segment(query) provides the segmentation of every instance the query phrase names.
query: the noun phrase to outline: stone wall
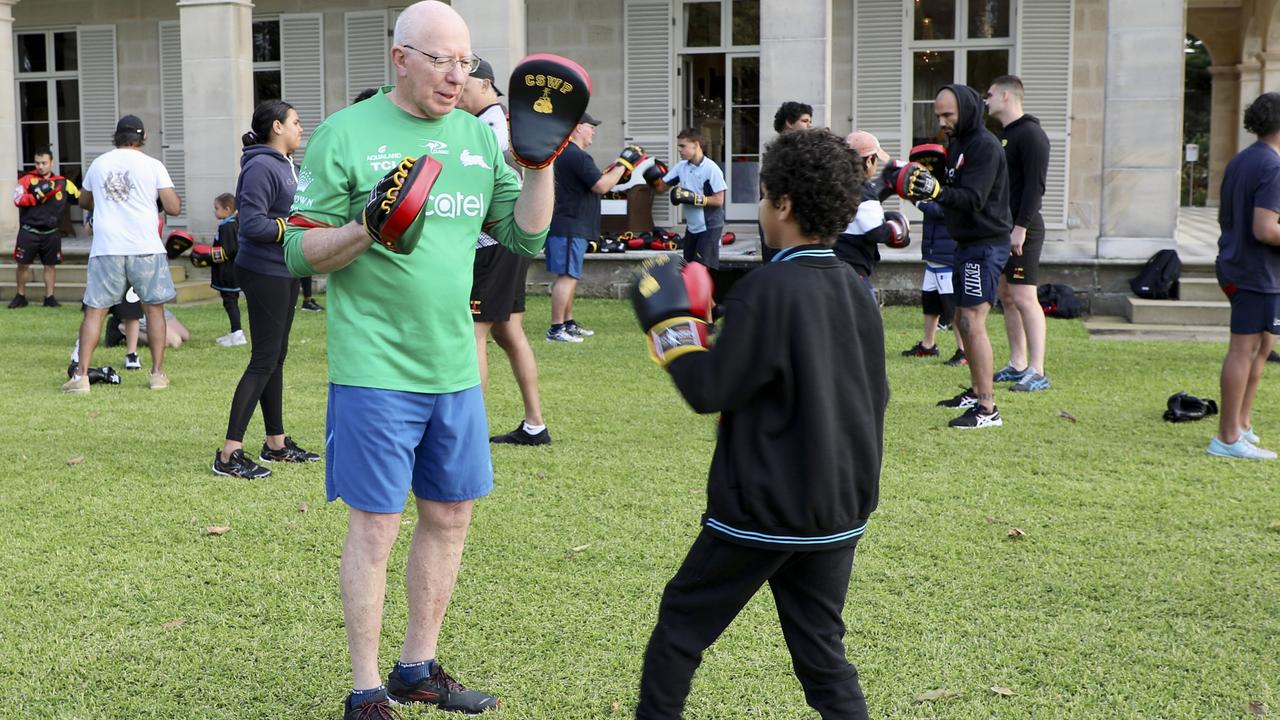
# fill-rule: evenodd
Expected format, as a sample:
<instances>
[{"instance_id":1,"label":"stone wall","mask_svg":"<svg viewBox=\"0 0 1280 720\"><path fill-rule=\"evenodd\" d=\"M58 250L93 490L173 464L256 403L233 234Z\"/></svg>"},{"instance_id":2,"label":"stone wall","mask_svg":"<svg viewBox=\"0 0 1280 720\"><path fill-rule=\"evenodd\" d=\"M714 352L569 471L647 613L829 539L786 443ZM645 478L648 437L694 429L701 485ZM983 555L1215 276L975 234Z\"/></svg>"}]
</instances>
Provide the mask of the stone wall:
<instances>
[{"instance_id":1,"label":"stone wall","mask_svg":"<svg viewBox=\"0 0 1280 720\"><path fill-rule=\"evenodd\" d=\"M1068 198L1068 230L1070 239L1079 245L1095 246L1100 222L1104 123L1106 56L1106 0L1076 0L1072 47L1072 114L1069 129L1071 135Z\"/></svg>"}]
</instances>

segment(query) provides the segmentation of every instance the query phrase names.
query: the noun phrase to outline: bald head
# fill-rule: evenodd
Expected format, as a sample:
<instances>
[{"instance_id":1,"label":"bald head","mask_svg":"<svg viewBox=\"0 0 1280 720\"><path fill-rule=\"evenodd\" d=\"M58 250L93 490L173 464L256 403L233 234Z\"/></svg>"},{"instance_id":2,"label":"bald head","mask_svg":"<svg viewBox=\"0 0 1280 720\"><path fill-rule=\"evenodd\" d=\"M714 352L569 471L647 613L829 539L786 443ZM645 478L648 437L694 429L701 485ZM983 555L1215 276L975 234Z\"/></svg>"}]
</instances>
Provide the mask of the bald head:
<instances>
[{"instance_id":1,"label":"bald head","mask_svg":"<svg viewBox=\"0 0 1280 720\"><path fill-rule=\"evenodd\" d=\"M441 35L447 37L462 33L469 44L469 30L460 14L450 6L438 0L423 0L408 7L400 14L395 25L393 42L398 45L410 44L416 47L420 44L427 44Z\"/></svg>"}]
</instances>

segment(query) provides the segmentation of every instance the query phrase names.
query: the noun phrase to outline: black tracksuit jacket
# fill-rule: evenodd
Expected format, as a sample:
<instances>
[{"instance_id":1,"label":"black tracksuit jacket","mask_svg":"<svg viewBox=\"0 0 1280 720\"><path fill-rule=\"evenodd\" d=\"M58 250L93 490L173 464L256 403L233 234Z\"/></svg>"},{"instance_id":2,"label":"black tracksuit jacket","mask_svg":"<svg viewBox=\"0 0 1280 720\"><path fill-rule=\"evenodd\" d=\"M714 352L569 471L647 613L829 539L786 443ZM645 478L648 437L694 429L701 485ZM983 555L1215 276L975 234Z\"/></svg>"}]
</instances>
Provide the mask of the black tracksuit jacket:
<instances>
[{"instance_id":1,"label":"black tracksuit jacket","mask_svg":"<svg viewBox=\"0 0 1280 720\"><path fill-rule=\"evenodd\" d=\"M946 225L951 236L961 246L972 244L1009 245L1013 221L1010 210L1008 177L1005 153L998 139L983 124L981 99L976 91L965 85L946 85L955 93L958 103L958 117L956 131L948 144L946 174L941 192L935 201L944 208Z\"/></svg>"},{"instance_id":2,"label":"black tracksuit jacket","mask_svg":"<svg viewBox=\"0 0 1280 720\"><path fill-rule=\"evenodd\" d=\"M719 334L709 352L690 353L673 361L668 369L683 397L699 413L722 412L708 479L708 504L702 522L707 531L731 543L789 551L830 549L855 544L877 504L883 445L883 420L889 396L881 316L868 287L825 245L807 245L780 251L773 261L739 279L723 302Z\"/></svg>"}]
</instances>

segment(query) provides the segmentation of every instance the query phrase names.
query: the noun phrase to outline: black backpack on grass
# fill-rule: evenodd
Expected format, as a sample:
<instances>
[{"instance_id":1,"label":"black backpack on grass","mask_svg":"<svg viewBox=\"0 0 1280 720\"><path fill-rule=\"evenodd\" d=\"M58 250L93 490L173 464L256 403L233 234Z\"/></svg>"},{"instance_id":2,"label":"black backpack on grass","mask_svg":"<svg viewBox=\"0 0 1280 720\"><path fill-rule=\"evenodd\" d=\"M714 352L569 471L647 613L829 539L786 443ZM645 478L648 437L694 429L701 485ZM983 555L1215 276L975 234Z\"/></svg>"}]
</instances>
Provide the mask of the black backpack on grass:
<instances>
[{"instance_id":1,"label":"black backpack on grass","mask_svg":"<svg viewBox=\"0 0 1280 720\"><path fill-rule=\"evenodd\" d=\"M1179 285L1178 280L1183 266L1175 250L1165 249L1157 252L1149 259L1138 275L1129 281L1132 290L1138 297L1148 299L1177 299L1179 294Z\"/></svg>"},{"instance_id":2,"label":"black backpack on grass","mask_svg":"<svg viewBox=\"0 0 1280 720\"><path fill-rule=\"evenodd\" d=\"M1080 317L1084 311L1083 304L1069 285L1057 284L1042 284L1037 289L1038 301L1043 309L1046 316L1069 319Z\"/></svg>"}]
</instances>

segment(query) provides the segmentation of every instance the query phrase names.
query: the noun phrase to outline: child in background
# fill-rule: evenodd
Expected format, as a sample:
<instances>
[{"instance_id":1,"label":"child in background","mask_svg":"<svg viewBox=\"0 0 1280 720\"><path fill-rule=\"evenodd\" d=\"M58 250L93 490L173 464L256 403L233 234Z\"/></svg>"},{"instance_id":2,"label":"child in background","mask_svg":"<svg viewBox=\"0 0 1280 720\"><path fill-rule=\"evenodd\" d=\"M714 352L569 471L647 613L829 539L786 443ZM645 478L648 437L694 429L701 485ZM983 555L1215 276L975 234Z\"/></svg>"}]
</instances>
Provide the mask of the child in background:
<instances>
[{"instance_id":1,"label":"child in background","mask_svg":"<svg viewBox=\"0 0 1280 720\"><path fill-rule=\"evenodd\" d=\"M232 193L223 193L214 199L214 213L219 222L214 246L222 248L226 261L211 266L211 287L219 292L230 323L230 334L216 338L216 343L221 346L241 346L247 344L242 327L239 303L240 289L236 278L234 258L238 248L238 221L235 197Z\"/></svg>"}]
</instances>

